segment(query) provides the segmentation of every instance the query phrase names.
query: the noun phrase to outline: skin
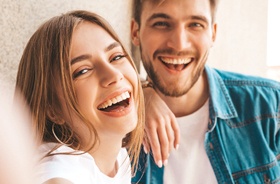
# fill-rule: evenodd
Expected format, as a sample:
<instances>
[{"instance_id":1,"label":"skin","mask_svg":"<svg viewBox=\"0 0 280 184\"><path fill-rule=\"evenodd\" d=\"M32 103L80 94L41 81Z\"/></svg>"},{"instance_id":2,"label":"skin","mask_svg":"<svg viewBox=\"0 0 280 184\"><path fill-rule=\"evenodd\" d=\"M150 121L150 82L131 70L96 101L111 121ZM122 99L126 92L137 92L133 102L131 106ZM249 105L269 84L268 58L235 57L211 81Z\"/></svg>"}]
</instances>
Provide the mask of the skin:
<instances>
[{"instance_id":1,"label":"skin","mask_svg":"<svg viewBox=\"0 0 280 184\"><path fill-rule=\"evenodd\" d=\"M78 101L79 106L83 114L92 122L98 133L100 140L98 145L89 152L94 158L97 165L102 172L107 175L113 177L116 173L116 158L122 146L122 140L128 132L130 132L136 127L137 121L137 108L133 98L138 94L134 89L137 84L137 74L130 63L123 50L120 44L113 39L104 29L97 25L89 22L83 22L78 25L74 31L72 39L70 52L71 72L73 78L75 91ZM63 116L77 132L81 138L82 142L82 146L86 149L85 145L89 145L90 138L90 133L86 127L81 126L82 120L67 111L64 107ZM129 105L125 106L121 106L115 109L108 111L100 110L101 105L125 92L129 92L131 97L129 99ZM64 179L58 178L47 183L61 183ZM64 182L69 184L69 181Z\"/></svg>"},{"instance_id":2,"label":"skin","mask_svg":"<svg viewBox=\"0 0 280 184\"><path fill-rule=\"evenodd\" d=\"M209 0L177 0L175 4L173 0L167 0L159 4L153 4L149 1L144 1L141 17L141 25L138 25L133 19L131 27L132 39L135 46L140 46L142 61L147 72L155 87L156 93L152 93L153 89L146 88L144 92L145 96L146 109L150 112L146 114L146 128L155 160L159 167L167 163L168 156L173 146L178 148L179 138L179 131L175 117L188 115L199 109L205 102L208 98L208 85L206 76L204 72L204 67L208 56L208 52L213 45L216 35L216 24L212 22L210 6ZM174 65L183 61L186 65ZM148 99L153 99L153 103L148 103ZM148 152L147 144L146 149Z\"/></svg>"}]
</instances>

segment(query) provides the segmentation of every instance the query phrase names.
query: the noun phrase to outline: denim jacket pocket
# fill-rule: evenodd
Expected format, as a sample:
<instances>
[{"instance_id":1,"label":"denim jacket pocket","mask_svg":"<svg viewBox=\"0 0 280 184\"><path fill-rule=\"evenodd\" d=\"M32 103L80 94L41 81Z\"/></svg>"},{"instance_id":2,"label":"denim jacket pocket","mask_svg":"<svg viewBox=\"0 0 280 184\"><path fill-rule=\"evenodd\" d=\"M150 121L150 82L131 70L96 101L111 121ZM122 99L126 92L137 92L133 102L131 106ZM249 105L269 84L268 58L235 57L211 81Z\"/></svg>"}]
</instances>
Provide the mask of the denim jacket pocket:
<instances>
[{"instance_id":1,"label":"denim jacket pocket","mask_svg":"<svg viewBox=\"0 0 280 184\"><path fill-rule=\"evenodd\" d=\"M280 182L280 175L279 177L280 169L280 165L279 161L275 161L275 162L262 166L257 167L242 171L238 172L232 174L234 180L236 184L279 184Z\"/></svg>"}]
</instances>

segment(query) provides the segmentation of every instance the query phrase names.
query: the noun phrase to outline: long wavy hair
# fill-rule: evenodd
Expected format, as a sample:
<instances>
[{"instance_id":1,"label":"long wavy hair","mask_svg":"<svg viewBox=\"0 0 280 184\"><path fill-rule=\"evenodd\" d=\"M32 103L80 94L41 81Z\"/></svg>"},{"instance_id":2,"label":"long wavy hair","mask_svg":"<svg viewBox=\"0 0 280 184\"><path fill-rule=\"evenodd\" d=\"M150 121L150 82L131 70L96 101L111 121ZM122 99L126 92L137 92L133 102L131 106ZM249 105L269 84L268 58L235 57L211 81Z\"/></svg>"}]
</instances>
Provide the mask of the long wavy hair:
<instances>
[{"instance_id":1,"label":"long wavy hair","mask_svg":"<svg viewBox=\"0 0 280 184\"><path fill-rule=\"evenodd\" d=\"M16 82L16 87L23 95L28 105L32 115L32 126L35 131L37 140L41 142L54 142L60 145L64 144L76 150L81 149L81 142L79 136L71 126L66 123L57 126L49 114L53 114L59 117L63 106L67 107L68 111L74 113L81 118L90 131L93 140L88 150L83 150L86 152L93 148L99 142L98 133L93 125L82 113L78 105L71 74L70 53L71 40L75 27L83 21L88 21L101 27L117 41L121 43L119 38L108 22L98 15L94 13L86 11L79 10L70 12L52 18L40 26L30 39L24 51L18 68L18 72ZM135 90L134 96L136 100L138 119L136 128L131 132L127 134L123 141L122 146L127 148L132 164L133 170L137 164L144 131L144 103L140 81L138 78L138 83L134 90ZM60 103L58 91L56 89L59 81L64 101ZM122 44L125 53L126 53L131 64L137 72L135 65L129 54Z\"/></svg>"}]
</instances>

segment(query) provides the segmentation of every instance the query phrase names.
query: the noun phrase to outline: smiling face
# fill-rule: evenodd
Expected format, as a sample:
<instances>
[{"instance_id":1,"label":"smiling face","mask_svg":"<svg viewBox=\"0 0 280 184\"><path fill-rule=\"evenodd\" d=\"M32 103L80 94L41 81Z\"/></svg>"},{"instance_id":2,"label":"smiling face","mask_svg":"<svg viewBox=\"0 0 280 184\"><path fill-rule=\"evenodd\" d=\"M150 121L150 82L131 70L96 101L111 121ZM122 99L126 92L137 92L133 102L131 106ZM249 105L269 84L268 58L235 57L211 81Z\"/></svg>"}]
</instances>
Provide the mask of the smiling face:
<instances>
[{"instance_id":1,"label":"smiling face","mask_svg":"<svg viewBox=\"0 0 280 184\"><path fill-rule=\"evenodd\" d=\"M166 96L181 96L187 93L202 75L205 64L205 60L200 59L208 52L215 39L216 24L212 24L211 11L209 0L176 0L176 3L172 0L166 0L159 3L154 3L151 1L145 1L144 0L140 19L141 25L132 20L132 40L135 45L140 45L142 61L147 72L157 89Z\"/></svg>"},{"instance_id":2,"label":"smiling face","mask_svg":"<svg viewBox=\"0 0 280 184\"><path fill-rule=\"evenodd\" d=\"M75 29L73 33L70 52L71 66L71 72L75 91L79 107L84 116L93 124L101 140L106 137L112 139L113 136L123 137L134 129L137 123L137 110L135 100L136 93L135 89L137 85L137 75L121 45L112 38L104 29L97 25L83 20ZM72 116L72 117L68 119L75 128L80 136L85 140L88 138L87 135L86 127L81 127L80 119Z\"/></svg>"}]
</instances>

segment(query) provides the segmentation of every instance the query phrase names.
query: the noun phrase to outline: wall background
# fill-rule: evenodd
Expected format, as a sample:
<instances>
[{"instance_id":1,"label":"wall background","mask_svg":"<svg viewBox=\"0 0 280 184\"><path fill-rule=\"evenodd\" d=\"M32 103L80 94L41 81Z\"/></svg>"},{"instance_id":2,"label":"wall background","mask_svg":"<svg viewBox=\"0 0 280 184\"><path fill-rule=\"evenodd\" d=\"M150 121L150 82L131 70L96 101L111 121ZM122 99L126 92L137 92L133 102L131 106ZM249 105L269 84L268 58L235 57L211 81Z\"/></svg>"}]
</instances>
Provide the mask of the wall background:
<instances>
[{"instance_id":1,"label":"wall background","mask_svg":"<svg viewBox=\"0 0 280 184\"><path fill-rule=\"evenodd\" d=\"M93 11L99 14L108 20L112 25L125 43L126 47L130 48L130 32L131 0L64 0L16 0L12 1L8 0L0 0L0 82L0 86L10 90L12 95L19 61L24 48L28 40L40 24L49 18L67 11L77 9L83 9ZM258 0L220 0L217 17L218 25L217 39L215 44L211 51L208 65L221 69L266 77L270 77L267 73L268 69L266 65L267 15L268 1ZM139 60L136 51L135 63L139 64Z\"/></svg>"},{"instance_id":2,"label":"wall background","mask_svg":"<svg viewBox=\"0 0 280 184\"><path fill-rule=\"evenodd\" d=\"M131 0L70 0L16 0L12 1L8 0L0 0L0 55L0 87L9 89L12 97L16 77L18 64L20 60L23 50L29 39L38 27L40 25L46 20L52 17L71 10L78 9L83 9L93 11L99 14L108 20L115 29L118 34L128 48L130 47L130 37L128 36L130 31L130 23L131 7L130 9ZM0 95L2 95L1 90Z\"/></svg>"},{"instance_id":3,"label":"wall background","mask_svg":"<svg viewBox=\"0 0 280 184\"><path fill-rule=\"evenodd\" d=\"M268 1L258 0L221 0L218 8L217 17L218 26L216 43L215 44L210 55L210 59L208 63L212 66L222 69L266 77L267 75L266 57L267 51L267 17Z\"/></svg>"}]
</instances>

